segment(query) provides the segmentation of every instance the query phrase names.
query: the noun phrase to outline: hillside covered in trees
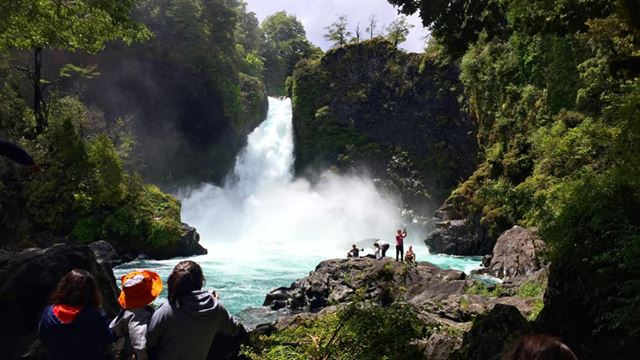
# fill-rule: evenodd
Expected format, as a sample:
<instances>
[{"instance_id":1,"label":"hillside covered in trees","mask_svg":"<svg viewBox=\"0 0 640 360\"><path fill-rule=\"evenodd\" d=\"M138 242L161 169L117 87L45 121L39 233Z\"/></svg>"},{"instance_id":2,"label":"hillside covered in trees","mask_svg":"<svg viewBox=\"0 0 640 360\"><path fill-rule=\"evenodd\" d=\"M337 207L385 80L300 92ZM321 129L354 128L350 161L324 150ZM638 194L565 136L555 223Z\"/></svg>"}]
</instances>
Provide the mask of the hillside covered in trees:
<instances>
[{"instance_id":1,"label":"hillside covered in trees","mask_svg":"<svg viewBox=\"0 0 640 360\"><path fill-rule=\"evenodd\" d=\"M449 186L436 186L447 195L437 219L445 228L452 221L465 221L471 230L461 238L485 244L477 255L490 254L497 237L515 224L537 228L550 249L546 257L552 264L544 308L535 324L550 333L561 336L583 358L606 358L608 353L627 359L638 345L640 250L640 156L640 95L638 2L628 1L532 1L448 1L390 0L406 15L417 13L433 34L420 66L391 62L393 47L379 55L377 42L336 41L337 48L318 60L302 62L297 67L292 88L298 157L301 166L322 163L342 167L385 159L385 142L396 148L412 136L408 134L392 141L386 140L401 131L412 116L404 113L415 103L429 99L415 83L432 65L437 69L453 69L429 79L436 88L439 101L450 96L445 117L449 122L441 153L429 162L434 139L419 146L426 155L412 175L424 181L445 171ZM475 169L469 177L459 177L465 164L455 151L470 155L470 146L451 130L452 119L463 121L469 115L478 151L477 166L472 155L465 159ZM390 122L378 129L368 112ZM346 25L338 21L332 29L345 34ZM424 137L437 127L411 131ZM388 99L384 96L391 82L398 82ZM402 93L412 100L404 104ZM451 116L458 110L467 115ZM364 70L376 66L378 71ZM418 124L428 123L425 117Z\"/></svg>"},{"instance_id":2,"label":"hillside covered in trees","mask_svg":"<svg viewBox=\"0 0 640 360\"><path fill-rule=\"evenodd\" d=\"M282 12L269 16L261 25L243 1L127 1L109 1L98 4L82 1L67 7L53 0L38 3L14 2L1 5L0 21L0 138L21 145L33 156L40 169L37 173L19 169L5 158L1 159L0 235L9 247L47 244L64 239L85 243L106 238L122 251L167 257L184 230L180 222L180 203L171 196L162 193L153 183L165 189L207 181L222 182L249 133L266 117L267 94L280 95L296 61L321 52L306 40L304 28L295 17Z\"/></svg>"}]
</instances>

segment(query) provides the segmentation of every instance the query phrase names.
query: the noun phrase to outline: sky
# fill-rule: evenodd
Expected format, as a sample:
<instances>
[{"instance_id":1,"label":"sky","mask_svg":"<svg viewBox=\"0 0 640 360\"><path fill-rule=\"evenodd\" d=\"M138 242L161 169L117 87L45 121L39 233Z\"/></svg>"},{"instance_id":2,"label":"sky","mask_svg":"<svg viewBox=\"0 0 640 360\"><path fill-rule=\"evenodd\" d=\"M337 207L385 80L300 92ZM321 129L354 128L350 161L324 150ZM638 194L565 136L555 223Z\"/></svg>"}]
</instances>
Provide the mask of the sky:
<instances>
[{"instance_id":1,"label":"sky","mask_svg":"<svg viewBox=\"0 0 640 360\"><path fill-rule=\"evenodd\" d=\"M326 51L332 45L322 37L327 31L323 28L334 22L339 15L347 15L350 31L354 34L356 25L360 23L361 34L367 26L369 15L376 14L379 28L384 28L398 16L397 10L385 0L246 0L249 11L255 12L260 21L276 12L283 10L296 16L304 26L309 40ZM415 14L406 19L415 26L411 30L406 42L401 44L400 47L410 52L422 52L424 48L425 37L428 33L427 29L423 28L420 18Z\"/></svg>"}]
</instances>

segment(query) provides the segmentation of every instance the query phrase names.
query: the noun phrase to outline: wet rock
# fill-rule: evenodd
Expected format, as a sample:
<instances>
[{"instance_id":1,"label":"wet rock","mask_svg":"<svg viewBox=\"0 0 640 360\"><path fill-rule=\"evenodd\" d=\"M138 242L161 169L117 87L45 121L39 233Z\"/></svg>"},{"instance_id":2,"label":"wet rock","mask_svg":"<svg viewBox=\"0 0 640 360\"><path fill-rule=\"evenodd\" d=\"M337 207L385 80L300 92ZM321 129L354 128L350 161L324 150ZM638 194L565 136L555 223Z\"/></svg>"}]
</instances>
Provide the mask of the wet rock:
<instances>
[{"instance_id":1,"label":"wet rock","mask_svg":"<svg viewBox=\"0 0 640 360\"><path fill-rule=\"evenodd\" d=\"M188 225L189 224L182 223L181 231L181 235L180 239L178 243L178 248L177 252L173 257L185 256L204 255L208 253L207 249L206 249L199 243L200 239L200 236L196 229Z\"/></svg>"},{"instance_id":2,"label":"wet rock","mask_svg":"<svg viewBox=\"0 0 640 360\"><path fill-rule=\"evenodd\" d=\"M493 276L510 280L518 277L529 276L542 269L544 265L541 255L545 250L544 242L538 236L536 229L526 229L516 225L502 234L498 239L494 248L491 260L488 266L483 272Z\"/></svg>"},{"instance_id":3,"label":"wet rock","mask_svg":"<svg viewBox=\"0 0 640 360\"><path fill-rule=\"evenodd\" d=\"M480 224L479 219L474 217L470 218L458 218L456 213L452 211L446 203L442 208L434 213L435 230L430 233L425 240L425 244L429 247L432 253L441 253L466 256L491 254L496 240L488 237L486 228Z\"/></svg>"},{"instance_id":4,"label":"wet rock","mask_svg":"<svg viewBox=\"0 0 640 360\"><path fill-rule=\"evenodd\" d=\"M117 266L123 262L120 258L117 252L113 246L106 241L102 240L100 241L94 242L88 245L90 247L99 263L107 263L112 266Z\"/></svg>"},{"instance_id":5,"label":"wet rock","mask_svg":"<svg viewBox=\"0 0 640 360\"><path fill-rule=\"evenodd\" d=\"M4 253L0 262L0 316L3 320L4 325L0 331L0 348L7 359L12 359L23 353L36 337L36 329L41 313L48 302L48 298L60 279L71 270L75 268L85 269L95 277L102 299L102 307L108 315L113 316L120 310L116 298L118 292L114 276L108 263L99 264L91 248L87 246L70 246L59 244L45 249L33 248L10 254Z\"/></svg>"}]
</instances>

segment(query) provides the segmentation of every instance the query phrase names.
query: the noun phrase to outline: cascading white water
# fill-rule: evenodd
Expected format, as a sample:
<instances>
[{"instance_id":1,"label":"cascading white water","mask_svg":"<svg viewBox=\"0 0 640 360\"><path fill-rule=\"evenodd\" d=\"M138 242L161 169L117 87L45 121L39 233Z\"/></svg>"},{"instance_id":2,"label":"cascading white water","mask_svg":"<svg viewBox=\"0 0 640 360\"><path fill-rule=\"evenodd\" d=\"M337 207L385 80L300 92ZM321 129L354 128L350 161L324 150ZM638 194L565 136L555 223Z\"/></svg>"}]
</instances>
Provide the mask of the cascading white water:
<instances>
[{"instance_id":1,"label":"cascading white water","mask_svg":"<svg viewBox=\"0 0 640 360\"><path fill-rule=\"evenodd\" d=\"M400 222L397 204L394 200L379 193L370 179L326 173L314 187L305 179L293 179L293 140L290 101L271 98L269 102L269 111L267 119L249 135L246 148L238 155L233 173L223 187L205 185L183 197L183 219L197 228L206 247L218 256L243 254L242 259L263 258L278 254L284 259L294 256L302 256L306 253L324 256L343 256L351 242L374 237L386 237L391 239L395 228Z\"/></svg>"},{"instance_id":2,"label":"cascading white water","mask_svg":"<svg viewBox=\"0 0 640 360\"><path fill-rule=\"evenodd\" d=\"M351 243L357 242L360 246L371 247L371 238L383 238L392 244L395 229L401 225L399 204L393 199L378 192L372 180L365 177L341 176L327 171L318 183L313 185L303 179L295 179L293 175L293 138L290 100L269 99L268 118L249 135L246 148L238 155L233 172L222 187L206 184L194 190L178 194L182 201L182 220L196 227L201 236L201 242L209 251L208 255L195 258L207 277L207 286L217 291L231 312L237 315L242 309L261 305L265 295L273 288L287 285L308 273L321 260L336 257L345 257ZM479 266L479 259L430 255L421 240L421 235L410 230L407 242L415 244L418 260L430 261L444 268L454 268L467 271ZM134 268L147 268L155 270L166 280L173 267L179 260L173 259L164 261L139 261L123 265L113 270L117 277ZM256 321L244 318L247 322Z\"/></svg>"}]
</instances>

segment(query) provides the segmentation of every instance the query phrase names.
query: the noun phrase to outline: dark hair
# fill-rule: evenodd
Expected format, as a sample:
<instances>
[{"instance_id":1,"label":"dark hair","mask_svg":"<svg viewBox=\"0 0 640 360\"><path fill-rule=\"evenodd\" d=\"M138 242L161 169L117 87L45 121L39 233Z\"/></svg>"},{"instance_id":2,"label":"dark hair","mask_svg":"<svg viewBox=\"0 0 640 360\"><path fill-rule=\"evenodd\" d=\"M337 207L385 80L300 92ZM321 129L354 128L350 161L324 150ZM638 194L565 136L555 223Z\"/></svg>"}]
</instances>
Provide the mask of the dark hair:
<instances>
[{"instance_id":1,"label":"dark hair","mask_svg":"<svg viewBox=\"0 0 640 360\"><path fill-rule=\"evenodd\" d=\"M376 241L376 244L375 242L373 246L375 247L379 247L379 245Z\"/></svg>"},{"instance_id":2,"label":"dark hair","mask_svg":"<svg viewBox=\"0 0 640 360\"><path fill-rule=\"evenodd\" d=\"M100 295L98 291L94 277L88 271L80 269L73 269L63 277L59 281L55 290L50 297L51 304L61 304L78 307L83 307L98 308L101 302Z\"/></svg>"},{"instance_id":3,"label":"dark hair","mask_svg":"<svg viewBox=\"0 0 640 360\"><path fill-rule=\"evenodd\" d=\"M195 262L188 259L177 264L174 268L167 281L168 291L168 298L169 302L175 302L176 299L193 291L202 289L204 282L204 276L201 267Z\"/></svg>"},{"instance_id":4,"label":"dark hair","mask_svg":"<svg viewBox=\"0 0 640 360\"><path fill-rule=\"evenodd\" d=\"M577 360L576 356L567 345L561 342L558 338L542 334L535 334L533 335L525 335L521 337L513 344L511 348L502 358L502 360Z\"/></svg>"}]
</instances>

